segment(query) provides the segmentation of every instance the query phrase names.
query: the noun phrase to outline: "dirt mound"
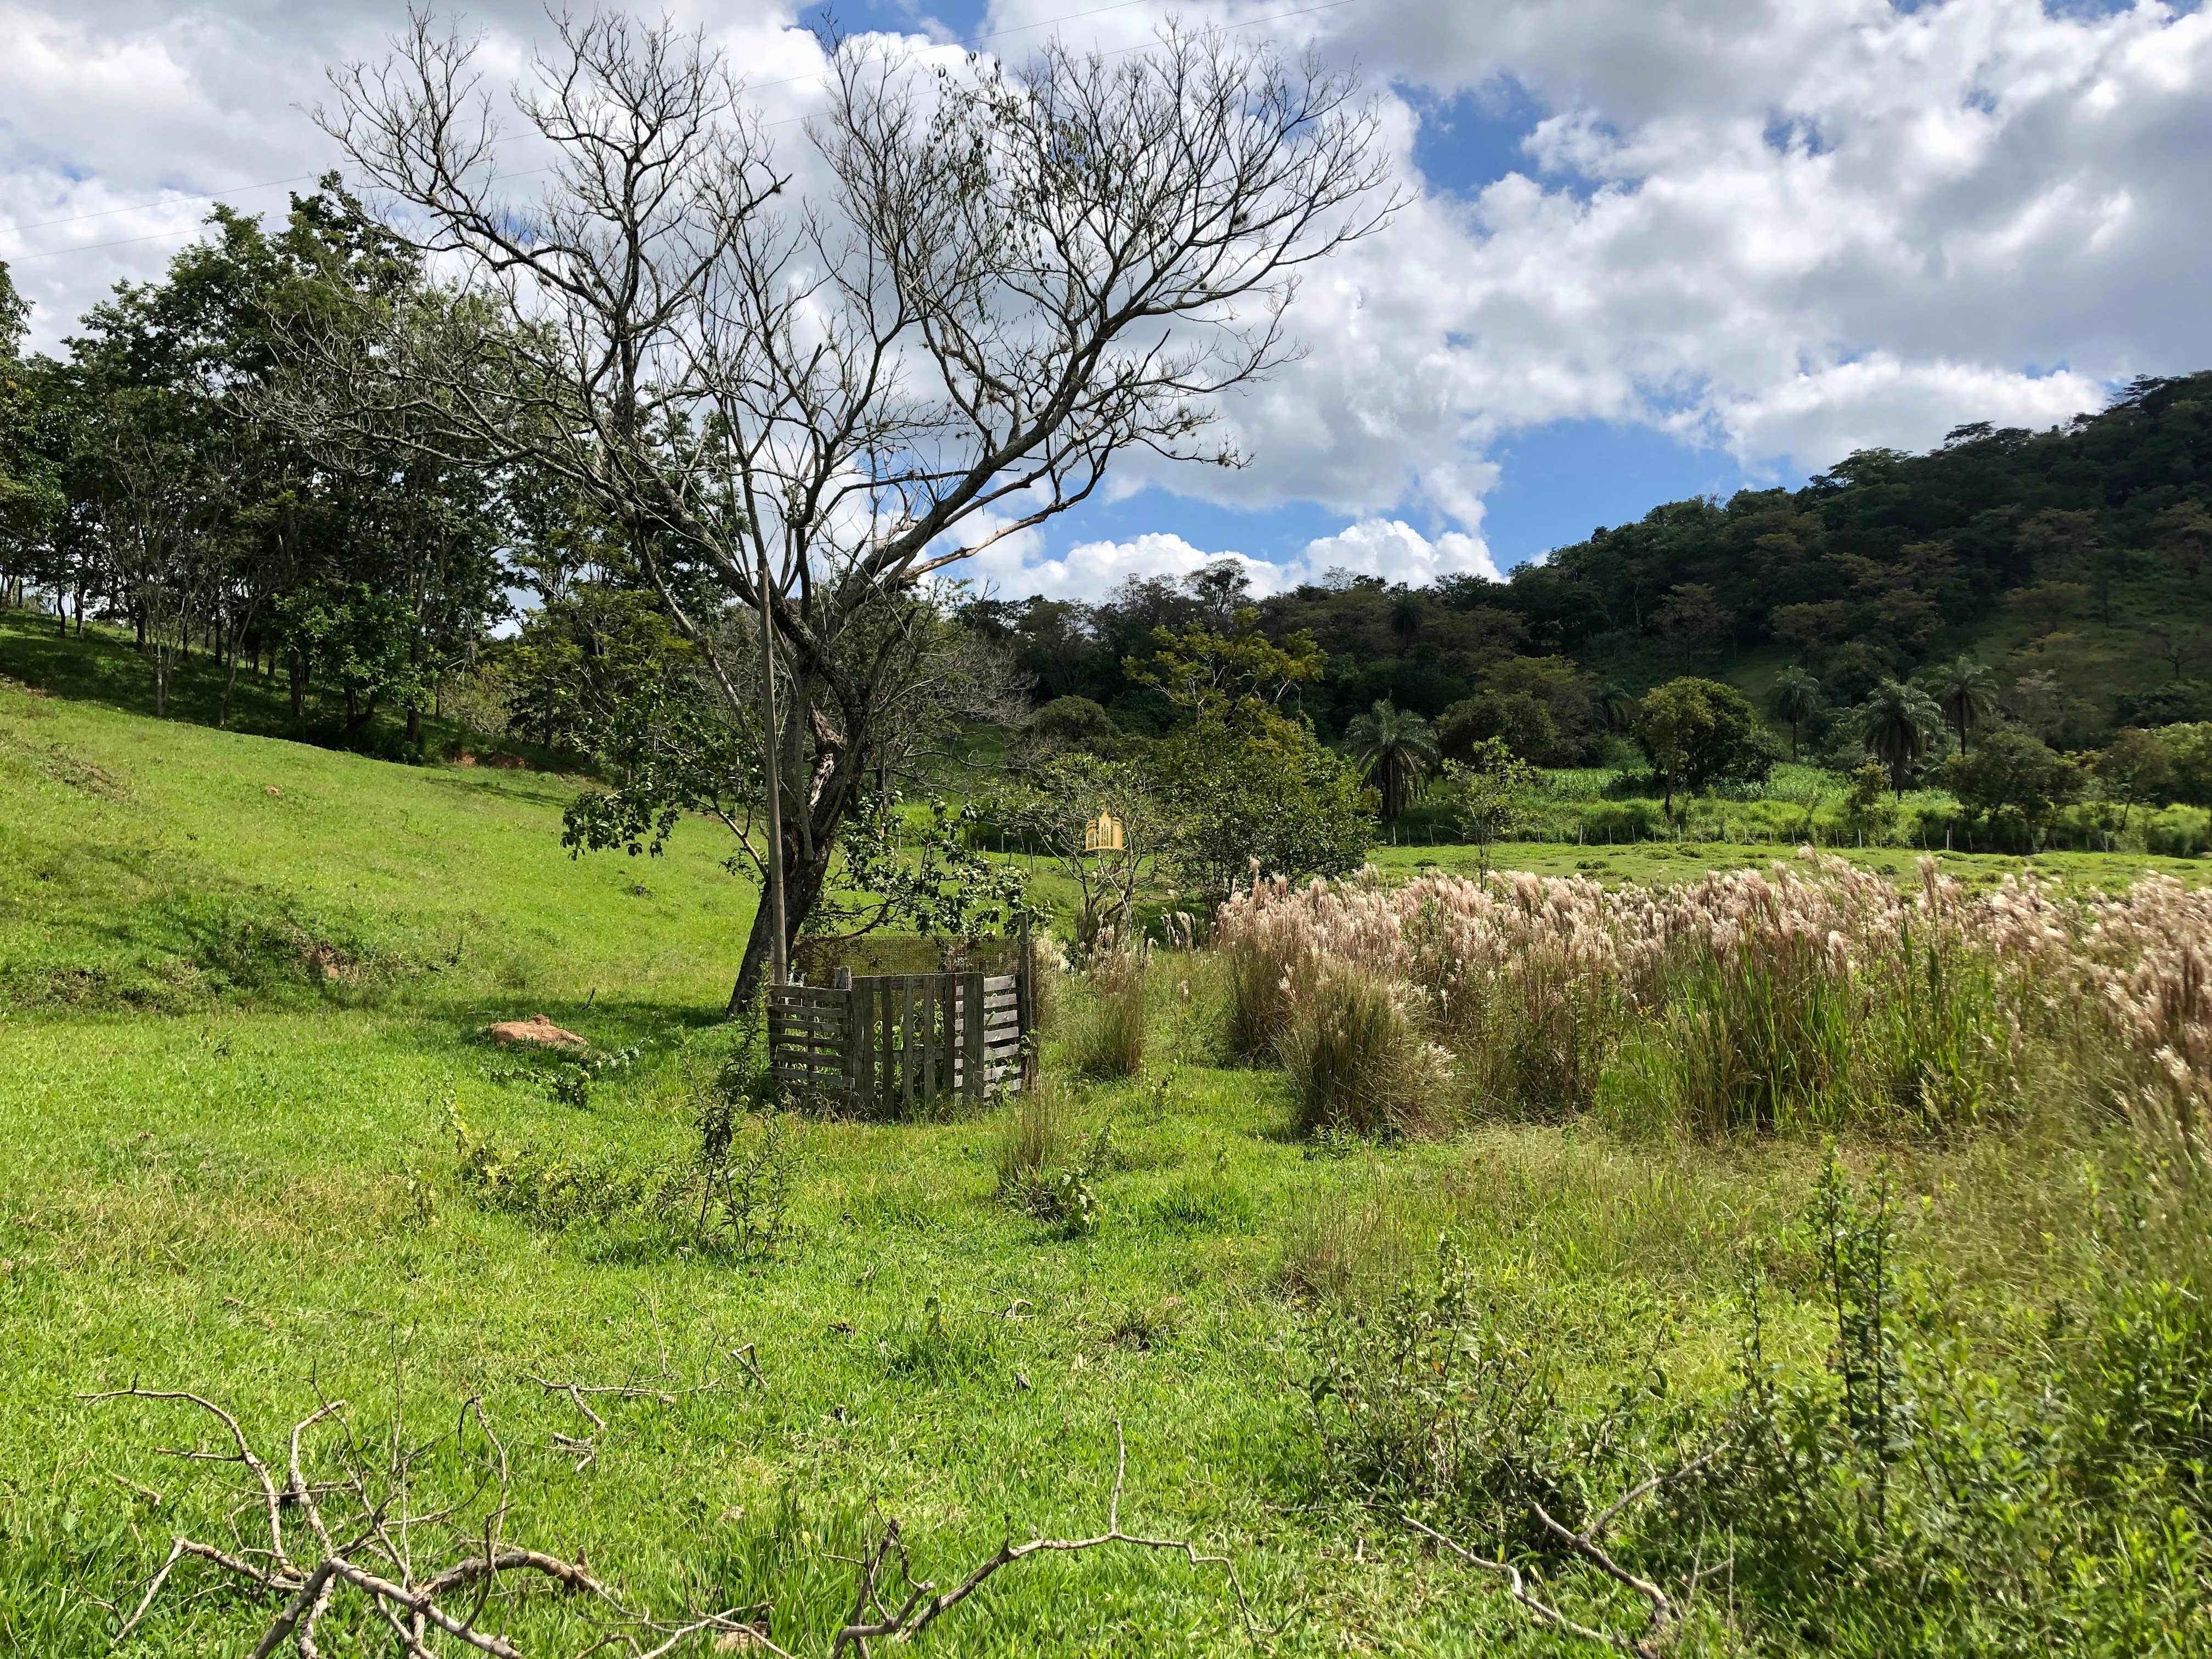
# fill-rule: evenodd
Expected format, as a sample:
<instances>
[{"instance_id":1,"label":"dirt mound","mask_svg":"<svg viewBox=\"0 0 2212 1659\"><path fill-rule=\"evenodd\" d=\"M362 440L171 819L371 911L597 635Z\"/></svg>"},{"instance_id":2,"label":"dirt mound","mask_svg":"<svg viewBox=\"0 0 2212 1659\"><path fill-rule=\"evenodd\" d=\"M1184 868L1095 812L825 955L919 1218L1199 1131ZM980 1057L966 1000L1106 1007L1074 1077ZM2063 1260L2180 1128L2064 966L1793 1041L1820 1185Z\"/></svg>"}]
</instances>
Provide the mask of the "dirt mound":
<instances>
[{"instance_id":1,"label":"dirt mound","mask_svg":"<svg viewBox=\"0 0 2212 1659\"><path fill-rule=\"evenodd\" d=\"M588 1045L584 1038L554 1024L540 1012L526 1019L496 1023L485 1028L484 1036L501 1046L520 1042L551 1047L571 1047L581 1049Z\"/></svg>"}]
</instances>

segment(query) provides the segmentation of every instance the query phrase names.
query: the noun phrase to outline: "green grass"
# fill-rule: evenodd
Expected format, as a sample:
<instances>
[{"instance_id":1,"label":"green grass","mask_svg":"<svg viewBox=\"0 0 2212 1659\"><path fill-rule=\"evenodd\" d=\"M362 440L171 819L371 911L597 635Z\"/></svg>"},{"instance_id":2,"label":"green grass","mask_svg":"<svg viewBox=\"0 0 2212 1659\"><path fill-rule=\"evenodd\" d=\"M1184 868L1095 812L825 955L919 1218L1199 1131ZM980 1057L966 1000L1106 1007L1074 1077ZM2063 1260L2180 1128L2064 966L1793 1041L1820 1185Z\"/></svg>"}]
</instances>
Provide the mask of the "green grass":
<instances>
[{"instance_id":1,"label":"green grass","mask_svg":"<svg viewBox=\"0 0 2212 1659\"><path fill-rule=\"evenodd\" d=\"M714 833L687 823L662 860L568 859L556 839L568 782L537 773L414 768L0 688L0 1652L50 1658L99 1653L173 1529L224 1535L221 1474L156 1455L198 1432L171 1408L82 1402L79 1393L130 1383L196 1388L234 1407L266 1447L325 1390L383 1424L398 1381L414 1424L442 1423L479 1392L512 1450L519 1491L508 1534L588 1559L648 1601L773 1599L786 1645L817 1642L851 1596L851 1556L880 1515L901 1518L921 1571L944 1580L1012 1534L1097 1528L1120 1422L1130 1445L1125 1522L1230 1553L1282 1654L1561 1652L1489 1591L1316 1486L1304 1389L1314 1297L1373 1295L1422 1270L1449 1228L1490 1282L1542 1301L1573 1358L1568 1389L1598 1398L1624 1367L1661 1364L1688 1390L1724 1387L1737 1340L1740 1264L1802 1206L1821 1157L1808 1142L1622 1143L1574 1128L1483 1127L1438 1142L1328 1156L1299 1143L1280 1076L1217 1066L1204 961L1172 958L1156 974L1145 1077L1081 1085L1047 1048L1072 1135L1111 1127L1094 1233L1077 1237L994 1200L1006 1113L928 1126L801 1123L795 1241L779 1262L753 1268L593 1224L553 1230L473 1204L456 1180L447 1108L500 1142L638 1162L684 1152L693 1095L731 1042L716 1019L751 910ZM1163 1559L1109 1553L1024 1564L936 1627L924 1645L944 1655L1237 1652L1245 1641L1219 1577ZM2068 1146L2028 1138L1899 1148L1909 1186L1936 1205L1923 1242L1954 1273L2032 1304L2074 1199ZM525 1376L700 1378L752 1342L768 1386L611 1407L596 1462L580 1473L551 1441L580 1425ZM475 1036L488 1018L538 1012L641 1060L570 1107ZM263 1610L182 1570L126 1655L245 1654ZM1633 871L1675 877L1733 854L1652 848ZM1577 848L1528 849L1512 861L1571 867Z\"/></svg>"}]
</instances>

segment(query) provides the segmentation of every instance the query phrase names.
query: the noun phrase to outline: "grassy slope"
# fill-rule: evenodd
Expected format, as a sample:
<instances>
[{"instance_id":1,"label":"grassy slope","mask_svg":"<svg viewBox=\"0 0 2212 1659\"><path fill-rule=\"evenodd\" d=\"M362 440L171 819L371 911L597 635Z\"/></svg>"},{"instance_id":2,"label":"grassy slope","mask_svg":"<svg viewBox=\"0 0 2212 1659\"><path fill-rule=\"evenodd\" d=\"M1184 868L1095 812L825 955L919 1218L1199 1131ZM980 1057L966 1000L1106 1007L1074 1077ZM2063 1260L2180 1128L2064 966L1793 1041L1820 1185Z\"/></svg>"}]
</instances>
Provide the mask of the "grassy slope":
<instances>
[{"instance_id":1,"label":"grassy slope","mask_svg":"<svg viewBox=\"0 0 2212 1659\"><path fill-rule=\"evenodd\" d=\"M204 1388L270 1437L325 1389L381 1411L400 1357L420 1423L480 1389L511 1440L524 1492L512 1532L589 1555L665 1606L684 1593L776 1600L785 1641L829 1622L848 1581L823 1549L853 1550L869 1502L905 1519L923 1571L941 1574L1013 1531L1097 1523L1119 1419L1132 1443L1127 1518L1230 1548L1287 1651L1488 1652L1515 1619L1361 1516L1312 1511L1304 1455L1300 1308L1281 1291L1283 1264L1348 1250L1366 1273L1412 1272L1450 1225L1498 1285L1544 1299L1583 1358L1589 1387L1648 1350L1693 1386L1727 1365L1741 1250L1801 1202L1818 1152L1798 1144L1685 1151L1526 1127L1340 1160L1310 1158L1291 1139L1279 1079L1210 1067L1203 1025L1163 979L1151 1080L1070 1089L1079 1125L1114 1124L1121 1164L1100 1183L1103 1224L1091 1240L1063 1240L989 1202L999 1124L804 1125L797 1253L757 1275L587 1229L549 1233L455 1199L440 1121L450 1101L482 1132L635 1158L683 1146L689 1089L724 1042L712 1024L749 902L695 825L661 862L565 859L556 842L562 782L520 774L413 769L0 690L0 1653L101 1653L113 1622L90 1598L125 1599L171 1528L216 1528L214 1486L151 1451L196 1431L159 1409L82 1404L74 1392L131 1380ZM932 1636L942 1653L1216 1652L1239 1644L1219 1582L1158 1559L1092 1559L1027 1565ZM1931 1225L1961 1271L2032 1279L2052 1164L2029 1150L1990 1144L1907 1154L1910 1182L1943 1198ZM580 1425L523 1375L696 1376L738 1341L757 1342L769 1389L616 1408L597 1464L580 1474L549 1443ZM471 1034L486 1015L538 1011L646 1057L574 1110L495 1063ZM243 1653L244 1607L173 1595L125 1652ZM324 980L311 952L333 942L364 968ZM256 927L277 944L245 956L224 941ZM426 1220L409 1188L410 1170L440 1191ZM166 1494L158 1514L125 1481Z\"/></svg>"}]
</instances>

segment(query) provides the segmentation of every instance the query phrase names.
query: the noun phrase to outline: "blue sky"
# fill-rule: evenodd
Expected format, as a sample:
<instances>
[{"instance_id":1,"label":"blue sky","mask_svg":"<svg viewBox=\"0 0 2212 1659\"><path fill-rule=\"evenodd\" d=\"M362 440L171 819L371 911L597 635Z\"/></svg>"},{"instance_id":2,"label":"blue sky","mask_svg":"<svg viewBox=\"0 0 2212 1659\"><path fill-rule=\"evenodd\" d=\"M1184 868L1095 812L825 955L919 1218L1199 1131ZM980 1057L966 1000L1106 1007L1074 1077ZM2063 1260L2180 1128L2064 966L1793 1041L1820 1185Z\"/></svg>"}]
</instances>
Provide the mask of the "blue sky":
<instances>
[{"instance_id":1,"label":"blue sky","mask_svg":"<svg viewBox=\"0 0 2212 1659\"><path fill-rule=\"evenodd\" d=\"M2045 427L2096 404L2128 377L2211 368L2212 26L2195 7L2113 0L1346 0L1325 7L1285 0L844 0L841 24L1016 54L1053 27L1073 46L1139 49L1170 12L1362 69L1406 204L1389 229L1312 271L1288 320L1310 355L1220 413L1250 465L1235 475L1129 461L1108 496L976 558L972 574L1004 592L1094 596L1128 573L1173 574L1233 552L1269 587L1347 567L1413 582L1458 569L1501 571L1673 498L1800 481L1861 446L1926 447L1968 420ZM37 307L33 343L50 347L117 280L155 277L219 191L246 208L280 209L283 190L244 188L319 170L338 159L307 116L332 63L379 55L405 11L392 0L0 0L0 255ZM819 49L787 0L672 0L730 53L789 143L818 97ZM461 12L500 65L520 64L546 25L538 0L473 0Z\"/></svg>"}]
</instances>

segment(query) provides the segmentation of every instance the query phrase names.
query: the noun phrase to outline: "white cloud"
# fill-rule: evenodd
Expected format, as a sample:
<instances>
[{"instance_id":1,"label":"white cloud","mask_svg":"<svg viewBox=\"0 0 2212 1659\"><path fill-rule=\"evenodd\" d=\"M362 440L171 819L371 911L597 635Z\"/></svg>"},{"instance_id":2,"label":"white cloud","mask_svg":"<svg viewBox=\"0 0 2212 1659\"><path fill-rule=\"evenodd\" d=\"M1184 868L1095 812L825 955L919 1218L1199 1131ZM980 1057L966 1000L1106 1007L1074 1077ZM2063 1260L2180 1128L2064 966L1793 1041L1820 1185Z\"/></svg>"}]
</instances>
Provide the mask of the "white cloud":
<instances>
[{"instance_id":1,"label":"white cloud","mask_svg":"<svg viewBox=\"0 0 2212 1659\"><path fill-rule=\"evenodd\" d=\"M1903 9L1883 0L1373 0L1282 19L1272 0L1159 0L1097 12L1065 0L994 0L988 31L1082 13L1066 33L1109 49L1140 44L1169 11L1234 22L1260 17L1288 43L1358 58L1385 90L1385 131L1415 197L1389 232L1309 274L1291 321L1310 354L1227 411L1253 465L1237 474L1132 462L1111 483L1120 495L1148 483L1247 507L1314 501L1350 520L1336 562L1479 568L1481 496L1498 482L1490 451L1500 435L1564 418L1645 423L1726 449L1750 469L1826 465L1857 445L1924 446L1968 419L2041 427L2095 402L2115 381L2212 366L2212 15L2149 2L2095 14L2025 0L1943 0ZM143 0L0 0L0 222L22 223L316 170L333 158L298 106L317 100L325 64L374 52L404 15L396 0L210 0L184 9ZM21 253L112 241L191 222L191 204L0 236L47 346L118 276L156 275L174 238L41 259ZM782 0L690 1L785 122L810 106L816 47ZM1011 590L1033 571L1091 594L1128 572L1174 573L1206 556L1178 535L1171 501L1152 537L1081 544L1048 562L1035 537L979 560ZM1502 176L1417 175L1414 155L1452 155L1452 135L1431 131L1503 88L1492 108L1534 106ZM469 13L508 62L545 26L534 3L492 0ZM1045 37L1041 29L993 42L1012 53ZM1437 522L1434 538L1388 526ZM800 129L777 130L794 161Z\"/></svg>"},{"instance_id":2,"label":"white cloud","mask_svg":"<svg viewBox=\"0 0 2212 1659\"><path fill-rule=\"evenodd\" d=\"M1237 476L1153 474L1168 486L1247 504L1300 495L1364 516L1414 501L1462 516L1470 474L1498 434L1565 417L1643 422L1725 447L1747 466L1821 466L1861 444L1923 447L1964 419L2039 426L2094 404L2117 380L2212 365L2212 314L2200 301L2212 260L2212 15L2152 3L2094 15L2026 0L1952 0L1903 9L1873 0L1370 0L1281 25L1358 58L1404 94L1474 94L1510 86L1544 112L1494 182L1434 179L1389 232L1315 275L1292 317L1311 356L1231 411L1254 467ZM1170 7L1111 12L1096 22L1109 46L1134 44ZM1000 0L1000 25L1053 15L1060 0ZM1241 3L1201 9L1225 21L1256 11Z\"/></svg>"},{"instance_id":3,"label":"white cloud","mask_svg":"<svg viewBox=\"0 0 2212 1659\"><path fill-rule=\"evenodd\" d=\"M1355 522L1334 536L1311 541L1291 569L1298 580L1320 580L1334 570L1382 577L1390 583L1421 586L1444 574L1474 573L1496 581L1501 575L1481 538L1449 530L1431 540L1401 520L1376 518Z\"/></svg>"},{"instance_id":4,"label":"white cloud","mask_svg":"<svg viewBox=\"0 0 2212 1659\"><path fill-rule=\"evenodd\" d=\"M1173 533L1147 533L1127 541L1096 540L1077 544L1059 557L1046 556L1035 532L1024 532L993 545L956 572L1010 599L1041 592L1056 598L1096 601L1128 577L1181 577L1218 558L1235 559L1243 565L1255 596L1264 596L1344 571L1413 586L1425 586L1441 575L1469 571L1498 580L1498 568L1480 538L1448 530L1431 540L1401 520L1374 519L1352 523L1333 536L1313 539L1297 556L1282 563L1262 560L1233 550L1208 552Z\"/></svg>"}]
</instances>

